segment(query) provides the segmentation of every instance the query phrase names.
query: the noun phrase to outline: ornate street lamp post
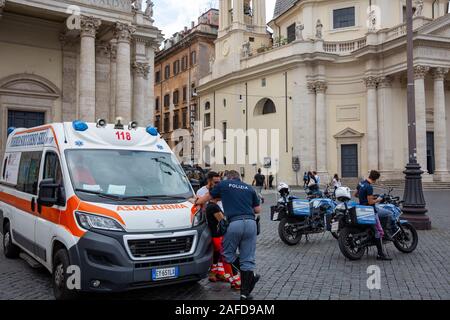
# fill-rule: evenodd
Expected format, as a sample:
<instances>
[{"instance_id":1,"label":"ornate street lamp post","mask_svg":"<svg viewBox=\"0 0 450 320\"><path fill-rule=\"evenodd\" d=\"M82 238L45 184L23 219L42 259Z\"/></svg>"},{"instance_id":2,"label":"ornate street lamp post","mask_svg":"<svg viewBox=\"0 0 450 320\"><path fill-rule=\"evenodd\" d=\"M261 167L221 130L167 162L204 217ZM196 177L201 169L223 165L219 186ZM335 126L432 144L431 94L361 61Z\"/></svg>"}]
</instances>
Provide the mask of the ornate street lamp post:
<instances>
[{"instance_id":1,"label":"ornate street lamp post","mask_svg":"<svg viewBox=\"0 0 450 320\"><path fill-rule=\"evenodd\" d=\"M424 197L422 185L422 176L423 172L420 165L417 161L416 121L415 104L414 70L413 51L413 15L412 0L406 0L407 22L407 80L408 84L407 89L408 134L409 160L404 172L405 176L405 181L404 202L403 206L404 218L409 220L417 229L426 230L431 229L431 222L427 214L426 203Z\"/></svg>"}]
</instances>

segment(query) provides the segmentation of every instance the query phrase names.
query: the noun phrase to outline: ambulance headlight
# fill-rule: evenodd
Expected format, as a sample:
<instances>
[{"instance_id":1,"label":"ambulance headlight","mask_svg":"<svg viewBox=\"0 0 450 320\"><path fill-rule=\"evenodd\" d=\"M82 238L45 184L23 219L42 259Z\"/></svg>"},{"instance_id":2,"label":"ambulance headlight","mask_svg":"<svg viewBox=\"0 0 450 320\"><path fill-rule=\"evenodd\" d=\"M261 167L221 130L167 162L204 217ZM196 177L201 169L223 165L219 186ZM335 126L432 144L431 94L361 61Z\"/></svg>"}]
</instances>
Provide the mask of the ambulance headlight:
<instances>
[{"instance_id":1,"label":"ambulance headlight","mask_svg":"<svg viewBox=\"0 0 450 320\"><path fill-rule=\"evenodd\" d=\"M200 208L194 216L192 224L192 227L196 227L200 225L204 222L205 222L205 216L203 212Z\"/></svg>"},{"instance_id":2,"label":"ambulance headlight","mask_svg":"<svg viewBox=\"0 0 450 320\"><path fill-rule=\"evenodd\" d=\"M130 130L134 129L134 130L138 128L138 123L135 121L131 121L133 122L130 122L128 126L128 130Z\"/></svg>"},{"instance_id":3,"label":"ambulance headlight","mask_svg":"<svg viewBox=\"0 0 450 320\"><path fill-rule=\"evenodd\" d=\"M96 229L102 230L117 231L125 231L119 222L114 219L108 217L97 215L90 214L83 212L76 211L75 214L78 222L81 227L87 230Z\"/></svg>"},{"instance_id":4,"label":"ambulance headlight","mask_svg":"<svg viewBox=\"0 0 450 320\"><path fill-rule=\"evenodd\" d=\"M97 122L97 128L105 128L107 125L107 123L105 119L98 119Z\"/></svg>"}]
</instances>

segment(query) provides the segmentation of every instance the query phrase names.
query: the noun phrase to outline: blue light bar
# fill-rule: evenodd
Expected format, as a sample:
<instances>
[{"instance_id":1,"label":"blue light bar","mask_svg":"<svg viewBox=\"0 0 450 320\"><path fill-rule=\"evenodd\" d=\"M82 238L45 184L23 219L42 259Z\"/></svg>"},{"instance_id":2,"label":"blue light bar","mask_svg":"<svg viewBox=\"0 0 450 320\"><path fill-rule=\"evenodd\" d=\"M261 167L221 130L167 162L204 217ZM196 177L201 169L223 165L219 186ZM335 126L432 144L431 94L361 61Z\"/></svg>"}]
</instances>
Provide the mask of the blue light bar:
<instances>
[{"instance_id":1,"label":"blue light bar","mask_svg":"<svg viewBox=\"0 0 450 320\"><path fill-rule=\"evenodd\" d=\"M13 132L15 132L13 131L17 128L13 127L9 127L7 130L7 136L8 136Z\"/></svg>"},{"instance_id":2,"label":"blue light bar","mask_svg":"<svg viewBox=\"0 0 450 320\"><path fill-rule=\"evenodd\" d=\"M148 133L153 136L158 136L159 133L157 129L153 127L150 127L150 126L146 128L147 133Z\"/></svg>"},{"instance_id":3,"label":"blue light bar","mask_svg":"<svg viewBox=\"0 0 450 320\"><path fill-rule=\"evenodd\" d=\"M88 128L87 122L86 124L85 122L78 120L72 122L72 127L73 125L74 130L82 132L86 131Z\"/></svg>"}]
</instances>

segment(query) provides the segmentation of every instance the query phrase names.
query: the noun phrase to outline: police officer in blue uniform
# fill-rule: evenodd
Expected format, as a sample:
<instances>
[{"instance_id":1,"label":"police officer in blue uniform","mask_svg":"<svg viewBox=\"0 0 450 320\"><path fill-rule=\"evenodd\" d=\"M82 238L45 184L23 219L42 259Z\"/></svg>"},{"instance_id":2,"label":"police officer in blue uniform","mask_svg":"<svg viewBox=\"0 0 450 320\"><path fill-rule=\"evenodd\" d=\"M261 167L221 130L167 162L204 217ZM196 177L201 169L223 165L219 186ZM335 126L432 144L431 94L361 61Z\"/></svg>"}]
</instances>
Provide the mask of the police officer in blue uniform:
<instances>
[{"instance_id":1,"label":"police officer in blue uniform","mask_svg":"<svg viewBox=\"0 0 450 320\"><path fill-rule=\"evenodd\" d=\"M213 198L221 198L224 210L224 213L229 225L224 237L223 244L224 255L227 262L231 264L241 272L241 300L252 300L251 293L259 279L259 275L254 273L255 265L256 244L257 232L257 216L261 211L260 200L253 187L241 181L240 174L236 171L228 171L227 180L222 181L211 190L210 193L195 201L195 205L201 205ZM239 256L236 254L239 250Z\"/></svg>"},{"instance_id":2,"label":"police officer in blue uniform","mask_svg":"<svg viewBox=\"0 0 450 320\"><path fill-rule=\"evenodd\" d=\"M357 189L354 195L355 197L359 198L360 205L369 206L373 206L378 217L389 217L390 220L391 218L389 210L384 210L380 208L377 208L376 204L380 203L382 200L381 198L377 198L374 196L373 187L372 185L380 178L380 174L378 171L372 170L368 178L358 184ZM392 260L390 257L386 256L383 250L382 241L381 235L375 227L376 241L376 245L378 253L377 260L383 260L388 261Z\"/></svg>"}]
</instances>

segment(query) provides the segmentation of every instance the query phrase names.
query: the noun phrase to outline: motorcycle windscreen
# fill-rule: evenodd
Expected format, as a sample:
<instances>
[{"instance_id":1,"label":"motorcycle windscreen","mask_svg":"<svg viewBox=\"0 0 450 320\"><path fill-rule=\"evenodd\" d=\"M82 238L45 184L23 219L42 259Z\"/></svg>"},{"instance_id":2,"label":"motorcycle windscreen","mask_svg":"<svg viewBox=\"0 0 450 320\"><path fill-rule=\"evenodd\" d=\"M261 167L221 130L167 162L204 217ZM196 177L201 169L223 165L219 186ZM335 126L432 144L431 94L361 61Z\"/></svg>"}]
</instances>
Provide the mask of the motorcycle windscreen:
<instances>
[{"instance_id":1,"label":"motorcycle windscreen","mask_svg":"<svg viewBox=\"0 0 450 320\"><path fill-rule=\"evenodd\" d=\"M289 204L289 210L291 215L298 216L310 216L310 205L309 201L305 200L296 199L292 199L292 200Z\"/></svg>"},{"instance_id":2,"label":"motorcycle windscreen","mask_svg":"<svg viewBox=\"0 0 450 320\"><path fill-rule=\"evenodd\" d=\"M356 219L356 220L358 224L367 225L376 225L376 217L374 208L371 206L361 206L359 205L355 207Z\"/></svg>"}]
</instances>

